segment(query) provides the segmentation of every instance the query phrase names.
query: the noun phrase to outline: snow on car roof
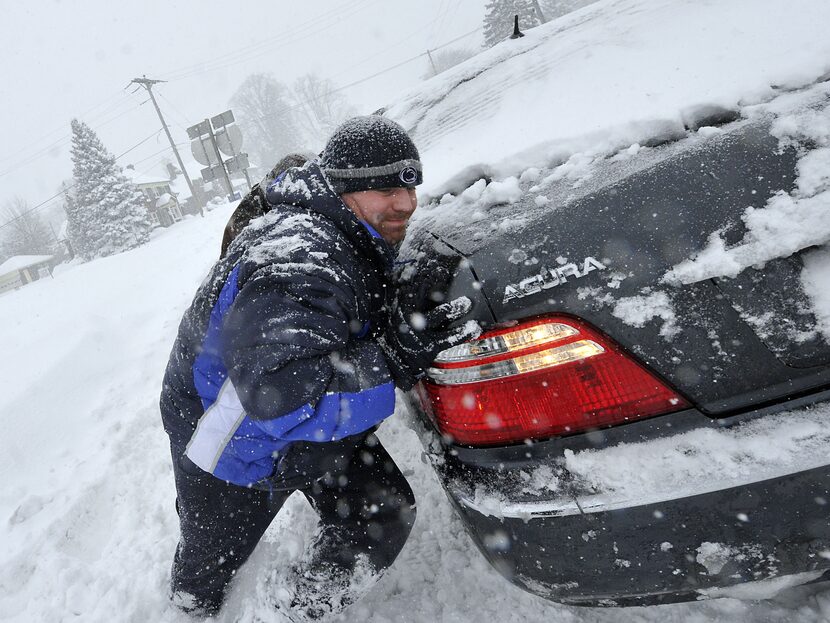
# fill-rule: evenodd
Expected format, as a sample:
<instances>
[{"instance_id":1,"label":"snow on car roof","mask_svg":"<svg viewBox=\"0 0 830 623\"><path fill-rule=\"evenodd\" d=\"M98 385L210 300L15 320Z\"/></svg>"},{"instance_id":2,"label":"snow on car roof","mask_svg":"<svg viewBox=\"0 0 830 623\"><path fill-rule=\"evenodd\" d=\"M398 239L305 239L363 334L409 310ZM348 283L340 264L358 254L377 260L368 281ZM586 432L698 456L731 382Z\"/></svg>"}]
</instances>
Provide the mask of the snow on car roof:
<instances>
[{"instance_id":1,"label":"snow on car roof","mask_svg":"<svg viewBox=\"0 0 830 623\"><path fill-rule=\"evenodd\" d=\"M655 137L681 131L695 109L710 106L728 110L770 99L781 88L799 87L814 82L830 70L830 44L825 25L830 22L830 2L805 3L796 10L780 0L738 0L716 3L702 3L685 0L612 0L600 2L527 32L525 38L505 41L409 92L388 108L386 115L408 128L419 148L424 165L425 193L434 196L450 190L454 178L470 168L498 178L517 174L531 166L558 164L580 150L647 143ZM478 178L465 175L467 184Z\"/></svg>"}]
</instances>

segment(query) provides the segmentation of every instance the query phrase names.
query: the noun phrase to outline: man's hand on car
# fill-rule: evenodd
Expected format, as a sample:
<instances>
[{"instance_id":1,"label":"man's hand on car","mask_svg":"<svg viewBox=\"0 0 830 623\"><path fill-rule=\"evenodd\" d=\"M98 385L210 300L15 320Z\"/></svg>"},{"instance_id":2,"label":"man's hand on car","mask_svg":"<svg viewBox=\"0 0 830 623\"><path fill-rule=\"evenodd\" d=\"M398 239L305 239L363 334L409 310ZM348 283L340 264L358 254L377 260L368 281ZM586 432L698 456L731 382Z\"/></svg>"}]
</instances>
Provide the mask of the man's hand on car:
<instances>
[{"instance_id":1,"label":"man's hand on car","mask_svg":"<svg viewBox=\"0 0 830 623\"><path fill-rule=\"evenodd\" d=\"M414 310L406 311L400 302L400 298L394 301L391 310L389 324L385 332L379 339L396 383L401 389L408 389L417 382L441 351L479 336L482 330L474 319L455 326L450 325L468 314L473 306L469 298L463 296L439 305L424 314Z\"/></svg>"}]
</instances>

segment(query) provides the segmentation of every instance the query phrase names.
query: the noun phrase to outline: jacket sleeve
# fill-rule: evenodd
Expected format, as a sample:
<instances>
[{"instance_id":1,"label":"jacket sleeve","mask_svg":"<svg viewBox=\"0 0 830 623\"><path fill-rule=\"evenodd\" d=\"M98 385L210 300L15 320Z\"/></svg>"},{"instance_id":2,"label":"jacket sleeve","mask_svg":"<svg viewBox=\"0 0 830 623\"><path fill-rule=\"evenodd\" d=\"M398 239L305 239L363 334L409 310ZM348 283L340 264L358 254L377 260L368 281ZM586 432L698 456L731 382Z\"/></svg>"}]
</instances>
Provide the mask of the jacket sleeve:
<instances>
[{"instance_id":1,"label":"jacket sleeve","mask_svg":"<svg viewBox=\"0 0 830 623\"><path fill-rule=\"evenodd\" d=\"M355 293L335 266L316 264L271 264L254 272L242 285L223 321L221 355L229 373L219 396L199 423L201 429L211 410L218 412L211 417L219 430L206 429L202 434L212 437L213 443L208 452L191 452L189 446L188 455L199 467L235 484L250 485L273 474L276 464L291 442L333 442L371 429L394 412L394 386L382 352L375 341L356 338L362 328L357 320Z\"/></svg>"}]
</instances>

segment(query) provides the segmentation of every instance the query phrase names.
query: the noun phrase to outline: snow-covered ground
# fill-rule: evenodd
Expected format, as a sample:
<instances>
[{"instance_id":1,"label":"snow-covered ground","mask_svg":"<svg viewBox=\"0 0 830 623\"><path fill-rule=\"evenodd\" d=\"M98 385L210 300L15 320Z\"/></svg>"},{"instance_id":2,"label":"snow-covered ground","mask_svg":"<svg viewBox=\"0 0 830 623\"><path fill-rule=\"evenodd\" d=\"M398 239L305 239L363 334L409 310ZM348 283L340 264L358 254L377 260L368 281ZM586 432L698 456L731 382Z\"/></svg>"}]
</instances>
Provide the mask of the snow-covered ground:
<instances>
[{"instance_id":1,"label":"snow-covered ground","mask_svg":"<svg viewBox=\"0 0 830 623\"><path fill-rule=\"evenodd\" d=\"M166 593L170 562L177 538L174 492L168 449L157 406L160 382L179 319L218 251L223 226L232 208L228 206L210 212L205 219L194 217L158 234L149 245L114 257L59 269L55 276L0 297L2 371L0 473L0 619L28 623L35 621L188 621L168 604ZM767 602L723 600L620 611L571 608L545 602L509 584L490 567L464 532L432 470L421 459L420 441L406 423L406 413L399 413L381 428L381 437L412 483L420 505L416 527L399 560L369 595L341 620L374 622L502 621L822 621L830 618L830 589L794 588ZM301 497L294 497L238 579L221 621L282 621L281 616L267 610L264 594L292 558L298 556L315 526L315 516Z\"/></svg>"},{"instance_id":2,"label":"snow-covered ground","mask_svg":"<svg viewBox=\"0 0 830 623\"><path fill-rule=\"evenodd\" d=\"M223 227L233 206L224 206L156 233L152 241L139 249L86 264L59 267L54 276L0 297L0 357L3 388L0 400L0 621L186 621L166 600L169 567L178 534L170 460L157 404L162 375L181 315L217 254ZM830 70L830 4L817 0L794 3L769 0L606 0L528 33L526 39L499 46L437 77L390 108L390 115L416 130L427 173L425 191L437 195L452 189L465 211L513 199L520 180L532 179L534 168L560 167L559 176L581 175L592 160L625 148L633 155L656 134L677 132L690 108L712 104L741 110L771 100L783 90L810 84ZM549 603L513 587L490 567L464 532L429 465L421 459L421 444L401 411L381 427L380 436L410 480L419 502L418 521L403 553L378 586L340 620L376 622L491 621L830 621L830 589L823 587L788 588L769 601L714 600L697 603L619 610L579 609ZM282 621L267 609L265 596L314 531L315 518L303 499L294 497L236 581L220 621ZM767 207L791 220L803 208L812 220L776 254L826 242L827 222L821 207L803 197L827 196L826 153L802 162L803 194ZM830 331L830 255L826 245L807 256L804 280L816 304L823 333ZM714 238L710 250L678 268L678 281L712 273L709 259L759 262L748 237L746 257L731 255ZM593 454L571 456L571 467L590 475ZM826 137L819 119L806 119L810 137ZM717 565L720 553L714 546L699 553L706 564ZM803 125L779 127L782 138L805 133ZM497 180L488 187L469 172L468 166ZM724 436L722 460L737 447ZM541 64L530 62L537 47L548 60ZM542 487L550 484L546 474L533 474ZM672 462L676 478L683 478L683 466ZM636 448L614 450L623 457L636 453ZM820 423L805 420L804 426L821 429ZM497 61L504 61L498 71L486 72Z\"/></svg>"}]
</instances>

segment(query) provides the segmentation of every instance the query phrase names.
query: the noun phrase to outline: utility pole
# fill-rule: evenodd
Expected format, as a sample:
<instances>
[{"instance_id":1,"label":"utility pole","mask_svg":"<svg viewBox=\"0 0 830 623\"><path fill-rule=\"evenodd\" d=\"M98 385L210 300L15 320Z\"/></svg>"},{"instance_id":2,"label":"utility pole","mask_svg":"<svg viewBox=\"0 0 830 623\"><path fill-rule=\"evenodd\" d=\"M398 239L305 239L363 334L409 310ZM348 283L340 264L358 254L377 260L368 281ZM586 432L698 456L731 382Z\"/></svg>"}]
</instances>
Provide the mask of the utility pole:
<instances>
[{"instance_id":1,"label":"utility pole","mask_svg":"<svg viewBox=\"0 0 830 623\"><path fill-rule=\"evenodd\" d=\"M56 244L59 243L59 240L56 233L53 225L51 221L49 221L48 224Z\"/></svg>"},{"instance_id":2,"label":"utility pole","mask_svg":"<svg viewBox=\"0 0 830 623\"><path fill-rule=\"evenodd\" d=\"M204 213L200 198L196 194L194 187L178 151L152 91L152 86L158 83L167 81L159 80L147 79L146 75L142 78L134 78L130 84L135 83L146 88L147 91L158 115L164 130L184 176L193 198L199 205L200 215L204 218Z\"/></svg>"},{"instance_id":3,"label":"utility pole","mask_svg":"<svg viewBox=\"0 0 830 623\"><path fill-rule=\"evenodd\" d=\"M437 69L430 51L431 50L427 49L426 52L433 71L433 76L437 75L438 73Z\"/></svg>"}]
</instances>

